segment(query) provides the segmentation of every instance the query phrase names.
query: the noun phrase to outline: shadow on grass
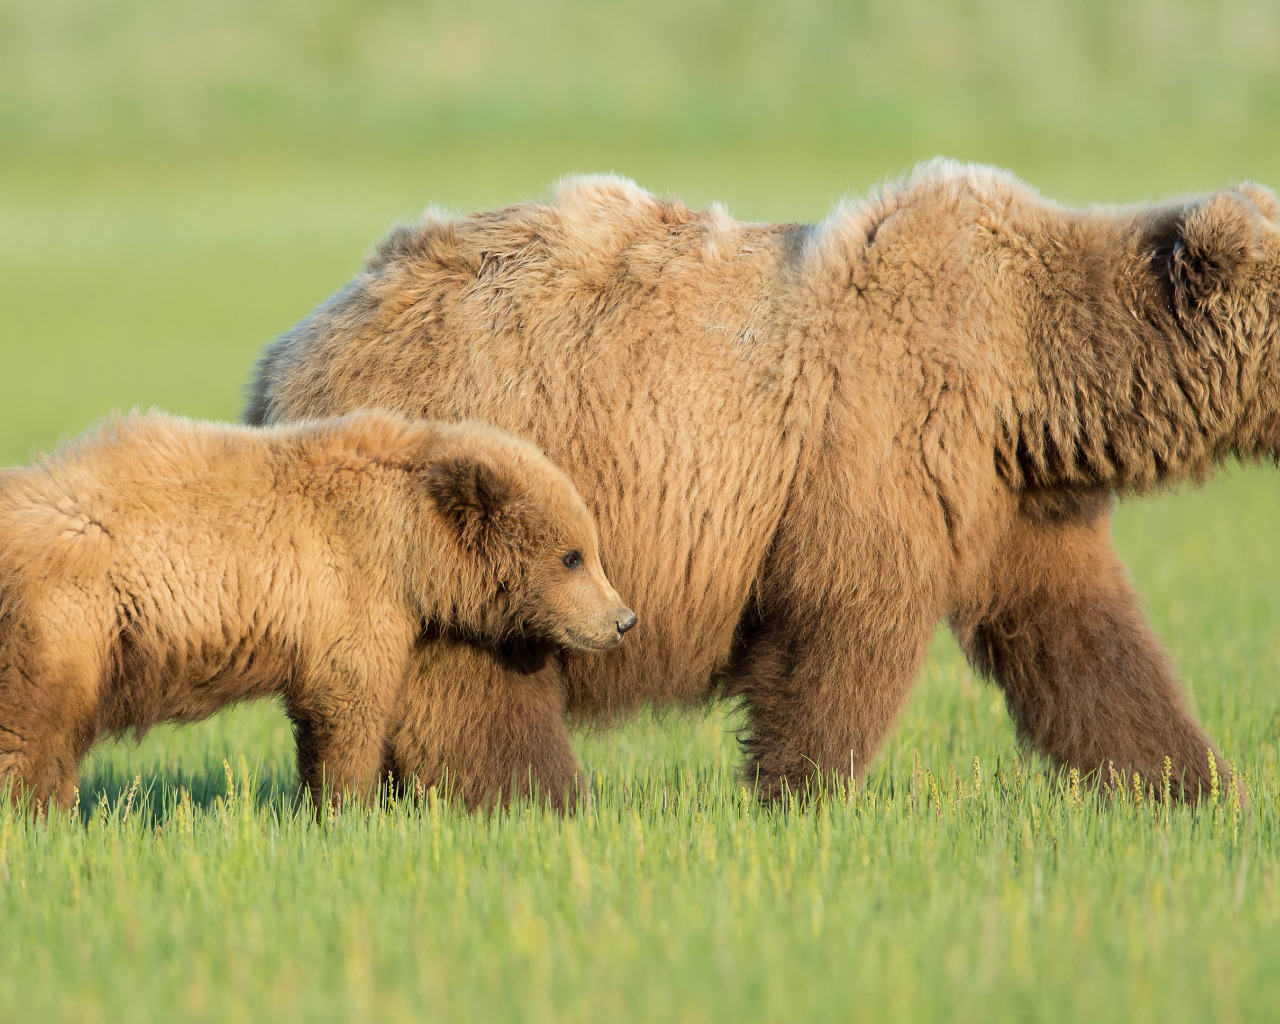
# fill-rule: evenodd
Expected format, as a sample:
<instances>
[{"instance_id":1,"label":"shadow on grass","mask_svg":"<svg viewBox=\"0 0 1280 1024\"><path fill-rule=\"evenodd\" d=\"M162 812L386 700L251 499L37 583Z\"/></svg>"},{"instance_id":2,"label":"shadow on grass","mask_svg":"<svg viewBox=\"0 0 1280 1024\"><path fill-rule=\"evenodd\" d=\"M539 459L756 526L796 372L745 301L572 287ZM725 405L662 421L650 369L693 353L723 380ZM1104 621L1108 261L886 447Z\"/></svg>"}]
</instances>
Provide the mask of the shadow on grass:
<instances>
[{"instance_id":1,"label":"shadow on grass","mask_svg":"<svg viewBox=\"0 0 1280 1024\"><path fill-rule=\"evenodd\" d=\"M82 775L80 785L79 816L85 822L104 813L113 816L132 815L149 824L161 824L173 816L180 802L186 800L194 810L209 812L232 797L247 801L260 809L283 818L311 812L310 798L303 792L296 772L292 767L249 765L242 757L238 764L211 762L192 769L160 767L149 773L145 771L132 775L113 765L100 765Z\"/></svg>"}]
</instances>

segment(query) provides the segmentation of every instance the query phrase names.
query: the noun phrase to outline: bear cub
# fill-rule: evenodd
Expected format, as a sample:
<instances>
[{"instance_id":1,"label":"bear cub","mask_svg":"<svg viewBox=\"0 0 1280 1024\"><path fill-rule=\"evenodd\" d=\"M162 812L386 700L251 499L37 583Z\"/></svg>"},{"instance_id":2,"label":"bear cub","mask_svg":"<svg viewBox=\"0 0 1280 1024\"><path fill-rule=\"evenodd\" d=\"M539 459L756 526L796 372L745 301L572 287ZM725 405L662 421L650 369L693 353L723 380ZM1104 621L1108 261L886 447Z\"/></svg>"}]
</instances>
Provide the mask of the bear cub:
<instances>
[{"instance_id":1,"label":"bear cub","mask_svg":"<svg viewBox=\"0 0 1280 1024\"><path fill-rule=\"evenodd\" d=\"M391 717L416 642L440 629L492 645L522 639L569 648L602 650L617 644L636 619L603 575L594 520L568 477L531 444L480 423L444 424L369 412L266 429L188 421L155 413L111 419L31 467L0 470L0 780L44 807L51 798L70 806L83 756L101 734L143 733L153 723L197 721L241 699L280 695L295 726L299 771L319 809L326 793L365 796L376 787Z\"/></svg>"}]
</instances>

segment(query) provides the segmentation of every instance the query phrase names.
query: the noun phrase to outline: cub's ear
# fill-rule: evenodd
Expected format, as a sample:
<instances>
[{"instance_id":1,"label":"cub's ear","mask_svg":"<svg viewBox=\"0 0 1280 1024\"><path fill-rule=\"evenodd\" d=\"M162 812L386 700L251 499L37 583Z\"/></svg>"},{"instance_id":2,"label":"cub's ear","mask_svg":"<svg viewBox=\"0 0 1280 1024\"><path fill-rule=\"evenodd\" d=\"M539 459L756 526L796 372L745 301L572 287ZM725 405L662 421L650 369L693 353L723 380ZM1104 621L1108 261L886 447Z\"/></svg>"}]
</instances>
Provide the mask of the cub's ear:
<instances>
[{"instance_id":1,"label":"cub's ear","mask_svg":"<svg viewBox=\"0 0 1280 1024\"><path fill-rule=\"evenodd\" d=\"M1263 253L1262 233L1268 209L1275 211L1275 196L1260 186L1246 185L1237 190L1221 192L1188 208L1181 216L1169 260L1169 270L1175 286L1186 290L1187 295L1197 301L1203 301L1229 287L1242 267L1259 259Z\"/></svg>"},{"instance_id":2,"label":"cub's ear","mask_svg":"<svg viewBox=\"0 0 1280 1024\"><path fill-rule=\"evenodd\" d=\"M449 523L455 528L462 543L470 549L484 545L488 535L513 497L514 487L495 466L474 457L463 455L442 461L430 467L426 475L427 493Z\"/></svg>"}]
</instances>

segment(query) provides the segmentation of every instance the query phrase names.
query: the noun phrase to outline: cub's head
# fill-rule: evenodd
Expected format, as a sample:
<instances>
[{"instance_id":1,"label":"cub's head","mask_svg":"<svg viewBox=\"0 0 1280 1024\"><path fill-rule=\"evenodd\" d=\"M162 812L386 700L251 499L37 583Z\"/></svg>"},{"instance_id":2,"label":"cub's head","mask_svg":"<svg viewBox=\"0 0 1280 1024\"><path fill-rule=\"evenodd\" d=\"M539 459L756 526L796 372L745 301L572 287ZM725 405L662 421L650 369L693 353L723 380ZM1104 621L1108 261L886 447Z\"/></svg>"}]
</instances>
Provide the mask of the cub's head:
<instances>
[{"instance_id":1,"label":"cub's head","mask_svg":"<svg viewBox=\"0 0 1280 1024\"><path fill-rule=\"evenodd\" d=\"M601 565L595 522L572 482L533 445L489 427L465 423L456 428L457 442L427 470L427 489L452 548L463 560L456 579L460 592L449 599L454 626L484 638L498 640L518 636L580 650L605 650L616 645L637 620L607 580Z\"/></svg>"}]
</instances>

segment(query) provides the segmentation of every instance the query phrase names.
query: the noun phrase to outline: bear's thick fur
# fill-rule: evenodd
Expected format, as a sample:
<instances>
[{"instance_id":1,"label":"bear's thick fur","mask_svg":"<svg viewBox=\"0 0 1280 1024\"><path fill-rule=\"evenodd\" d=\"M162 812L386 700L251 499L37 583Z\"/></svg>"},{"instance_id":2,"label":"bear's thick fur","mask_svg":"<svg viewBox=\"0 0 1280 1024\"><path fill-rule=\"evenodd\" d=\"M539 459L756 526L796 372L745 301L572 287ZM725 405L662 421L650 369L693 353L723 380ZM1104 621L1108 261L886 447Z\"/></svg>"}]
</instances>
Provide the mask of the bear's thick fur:
<instances>
[{"instance_id":1,"label":"bear's thick fur","mask_svg":"<svg viewBox=\"0 0 1280 1024\"><path fill-rule=\"evenodd\" d=\"M611 647L634 621L600 569L595 524L571 482L531 444L482 425L411 422L393 414L362 412L338 419L264 430L193 422L155 414L109 421L37 466L0 472L0 777L42 804L53 796L66 805L73 799L79 761L100 733L142 732L159 721L196 721L240 699L281 694L295 726L300 773L320 808L323 790L366 794L377 780L396 697L414 649L426 632L453 632L493 646L517 637L586 649Z\"/></svg>"},{"instance_id":2,"label":"bear's thick fur","mask_svg":"<svg viewBox=\"0 0 1280 1024\"><path fill-rule=\"evenodd\" d=\"M1166 205L1072 209L1047 201L1005 172L935 161L865 201L842 204L819 226L738 224L717 208L699 213L613 177L568 180L549 204L529 203L455 219L433 215L389 234L356 280L265 351L250 397L247 420L267 424L377 404L432 417L480 417L533 438L569 471L598 519L611 573L646 623L639 641L600 659L569 658L542 671L543 704L511 697L502 665L456 646L424 652L394 747L401 766L431 773L449 763L481 790L527 767L488 739L506 715L541 716L542 743L530 766L556 786L568 762L566 734L550 696L564 688L570 713L598 717L645 702L700 701L717 691L742 698L749 712L746 777L769 795L818 771L857 772L867 765L904 703L938 620L946 619L975 664L1002 687L1022 738L1063 765L1161 774L1166 756L1191 796L1209 777L1209 741L1193 718L1108 538L1111 495L1202 476L1217 460L1275 456L1280 445L1280 234L1275 196L1256 184ZM459 675L471 677L466 700L451 690Z\"/></svg>"}]
</instances>

